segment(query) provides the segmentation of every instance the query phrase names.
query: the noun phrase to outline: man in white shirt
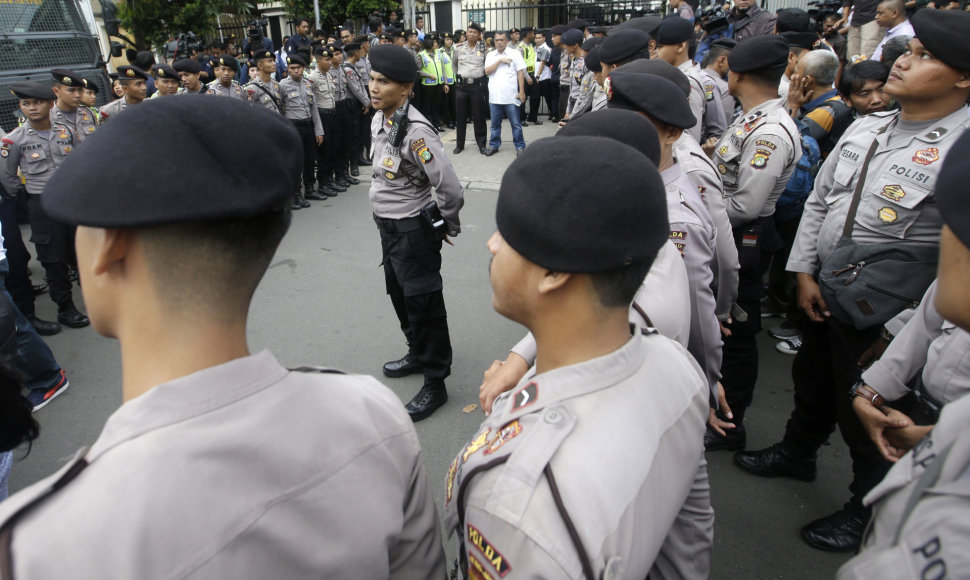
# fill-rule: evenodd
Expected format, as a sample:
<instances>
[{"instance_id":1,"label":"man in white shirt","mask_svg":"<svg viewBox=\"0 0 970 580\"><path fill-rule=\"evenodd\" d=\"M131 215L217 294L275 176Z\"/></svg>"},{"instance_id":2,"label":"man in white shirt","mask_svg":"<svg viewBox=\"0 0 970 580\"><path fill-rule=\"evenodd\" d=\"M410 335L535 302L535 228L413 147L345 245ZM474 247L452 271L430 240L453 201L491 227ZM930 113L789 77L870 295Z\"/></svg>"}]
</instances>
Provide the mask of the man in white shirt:
<instances>
[{"instance_id":1,"label":"man in white shirt","mask_svg":"<svg viewBox=\"0 0 970 580\"><path fill-rule=\"evenodd\" d=\"M525 98L525 89L524 72L527 67L521 54L515 50L507 50L509 36L507 32L496 32L494 36L495 50L488 53L485 60L485 73L489 78L488 86L489 92L489 105L491 117L491 133L486 155L490 156L497 152L501 144L501 124L504 117L508 118L512 128L513 140L517 153L523 150L525 146L518 106Z\"/></svg>"},{"instance_id":2,"label":"man in white shirt","mask_svg":"<svg viewBox=\"0 0 970 580\"><path fill-rule=\"evenodd\" d=\"M915 36L914 30L910 22L906 17L905 8L902 0L886 0L877 7L875 20L886 29L884 37L874 51L871 60L880 61L882 56L884 45L892 38L897 36L904 35L911 37Z\"/></svg>"}]
</instances>

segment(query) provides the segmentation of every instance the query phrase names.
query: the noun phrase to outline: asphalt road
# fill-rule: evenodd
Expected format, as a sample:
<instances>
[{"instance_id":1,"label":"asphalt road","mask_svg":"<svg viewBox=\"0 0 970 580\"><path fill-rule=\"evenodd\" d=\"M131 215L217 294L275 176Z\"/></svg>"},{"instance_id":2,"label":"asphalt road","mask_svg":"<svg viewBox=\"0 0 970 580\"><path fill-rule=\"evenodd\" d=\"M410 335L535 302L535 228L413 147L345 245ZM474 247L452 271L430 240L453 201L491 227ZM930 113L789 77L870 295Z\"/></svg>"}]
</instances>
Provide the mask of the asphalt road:
<instances>
[{"instance_id":1,"label":"asphalt road","mask_svg":"<svg viewBox=\"0 0 970 580\"><path fill-rule=\"evenodd\" d=\"M405 402L420 388L422 378L386 379L380 376L382 363L403 356L406 347L382 283L379 236L371 219L365 182L336 198L295 213L293 225L255 297L248 326L251 350L269 349L286 366L319 365L377 376ZM526 331L492 311L487 269L490 257L484 243L494 229L494 208L503 169L513 160L511 142L498 155L487 159L478 154L469 130L469 148L454 160L460 177L470 185L462 214L463 234L443 250L444 290L454 351L453 375L447 381L451 400L417 428L438 504L443 505L444 481L449 462L482 420L481 410L463 411L467 405L476 404L482 373L494 359L506 357L508 350ZM730 452L708 454L716 519L712 578L829 578L849 556L816 551L800 541L799 528L809 521L837 510L848 497L849 466L848 451L836 434L831 445L824 447L819 459L819 478L814 484L749 476L732 465ZM47 340L71 382L71 389L37 415L43 432L28 456L15 464L10 483L13 492L56 470L80 447L94 442L108 416L121 405L121 374L118 344L88 329L67 329ZM752 410L748 414L749 448L762 448L780 439L791 406L790 357L777 353L765 332L761 341L761 376ZM52 320L55 308L45 295L37 298L37 314ZM549 124L525 129L529 141L553 132ZM454 541L446 541L448 559L454 558ZM453 133L442 136L450 156ZM38 263L33 263L35 281L43 276ZM765 328L780 321L768 320Z\"/></svg>"}]
</instances>

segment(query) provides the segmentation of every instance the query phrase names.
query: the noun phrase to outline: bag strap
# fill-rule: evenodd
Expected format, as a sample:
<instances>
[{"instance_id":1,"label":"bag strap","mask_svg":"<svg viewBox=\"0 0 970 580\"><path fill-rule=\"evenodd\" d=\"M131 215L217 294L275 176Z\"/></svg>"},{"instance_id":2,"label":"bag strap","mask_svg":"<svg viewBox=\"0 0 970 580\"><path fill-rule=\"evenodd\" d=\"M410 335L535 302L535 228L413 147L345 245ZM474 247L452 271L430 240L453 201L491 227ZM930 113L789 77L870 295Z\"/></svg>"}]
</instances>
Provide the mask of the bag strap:
<instances>
[{"instance_id":1,"label":"bag strap","mask_svg":"<svg viewBox=\"0 0 970 580\"><path fill-rule=\"evenodd\" d=\"M278 98L270 91L262 85L258 83L252 83L257 87L261 89L265 94L269 96L281 115L285 114L281 99Z\"/></svg>"},{"instance_id":2,"label":"bag strap","mask_svg":"<svg viewBox=\"0 0 970 580\"><path fill-rule=\"evenodd\" d=\"M866 180L869 164L878 147L878 136L882 134L892 125L897 121L895 117L892 121L879 129L870 146L863 163L856 185L852 199L843 229L842 236L846 238L851 238L851 234L854 226L854 221L861 198L862 191Z\"/></svg>"}]
</instances>

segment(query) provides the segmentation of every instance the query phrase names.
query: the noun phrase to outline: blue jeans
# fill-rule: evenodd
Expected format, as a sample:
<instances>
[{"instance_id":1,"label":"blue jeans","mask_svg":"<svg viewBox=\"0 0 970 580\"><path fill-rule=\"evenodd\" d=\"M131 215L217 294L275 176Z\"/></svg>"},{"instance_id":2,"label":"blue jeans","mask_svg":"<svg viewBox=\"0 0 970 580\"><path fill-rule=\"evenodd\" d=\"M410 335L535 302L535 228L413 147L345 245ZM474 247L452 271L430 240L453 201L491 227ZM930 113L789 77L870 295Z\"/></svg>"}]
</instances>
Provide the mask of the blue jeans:
<instances>
[{"instance_id":1,"label":"blue jeans","mask_svg":"<svg viewBox=\"0 0 970 580\"><path fill-rule=\"evenodd\" d=\"M50 349L26 318L15 305L10 294L5 288L5 279L9 271L9 265L7 259L1 259L0 264L0 285L3 289L3 295L2 299L8 301L8 308L13 312L16 329L16 343L17 347L16 366L22 375L24 387L30 390L38 390L45 391L54 387L59 381L61 368L56 361Z\"/></svg>"},{"instance_id":2,"label":"blue jeans","mask_svg":"<svg viewBox=\"0 0 970 580\"><path fill-rule=\"evenodd\" d=\"M517 151L526 148L519 115L519 110L517 106L513 104L504 105L489 103L491 119L491 132L490 136L489 147L498 150L501 144L501 125L503 117L507 117L511 123L514 144Z\"/></svg>"}]
</instances>

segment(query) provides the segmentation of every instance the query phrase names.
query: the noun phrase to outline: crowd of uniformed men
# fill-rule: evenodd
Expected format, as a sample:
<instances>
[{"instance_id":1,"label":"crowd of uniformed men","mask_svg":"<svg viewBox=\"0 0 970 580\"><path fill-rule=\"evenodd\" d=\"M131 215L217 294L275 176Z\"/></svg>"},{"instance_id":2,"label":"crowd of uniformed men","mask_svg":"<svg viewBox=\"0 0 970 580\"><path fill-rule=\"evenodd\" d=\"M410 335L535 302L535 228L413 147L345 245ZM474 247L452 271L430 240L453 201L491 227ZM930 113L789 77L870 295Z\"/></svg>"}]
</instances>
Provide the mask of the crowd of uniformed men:
<instances>
[{"instance_id":1,"label":"crowd of uniformed men","mask_svg":"<svg viewBox=\"0 0 970 580\"><path fill-rule=\"evenodd\" d=\"M494 309L529 329L529 334L486 371L479 395L487 419L451 463L445 483L444 527L459 536L458 570L466 577L700 578L709 575L714 523L704 451L734 450L736 465L754 475L814 480L817 452L838 425L850 450L853 478L844 507L803 527L803 539L817 549L862 552L839 570L839 577L960 577L967 573L968 436L970 211L966 198L970 83L970 14L924 9L912 16L913 37L901 48L879 43L880 60L847 57L832 34L815 32L806 13L789 9L774 17L740 0L729 17L733 32L703 45L701 58L689 9L592 30L581 19L546 30L500 31L525 58L501 60L527 95L520 112L535 124L544 98L559 135L530 144L503 174L490 250ZM36 435L28 416L68 388L66 377L39 336L60 328L35 316L25 248L12 205L26 199L35 247L62 324L79 328L90 323L72 302L71 275L79 271L95 330L121 340L125 401L96 442L61 472L0 504L1 577L442 577L445 570L438 525L413 426L446 403L452 354L440 273L442 244L459 234L464 193L438 137L442 126L456 127L460 154L469 120L485 155L485 105L496 73L477 23L452 35L384 31L377 20L368 35L310 39L306 20L281 53L254 47L249 82L238 81L239 61L227 54L117 70L121 97L99 110L89 106L94 87L68 70L53 70L54 88L31 82L13 86L25 121L4 136L0 148L6 303L18 322L4 350L15 358L29 393L20 420L7 423L6 448ZM286 372L268 352L250 356L244 338L249 300L289 223L291 212L356 186L361 164L371 166L370 198L382 248L386 287L407 342L407 355L383 366L386 377L424 374L424 386L404 408L376 381L309 368ZM794 407L780 443L746 451L745 420L757 380L762 306L767 296L788 319L778 331L793 354ZM136 148L158 168L196 167L177 188L156 179L125 190L117 182L142 177L129 155ZM251 162L221 163L220 143L261 136ZM157 534L155 522L175 518L183 534ZM883 0L877 13L904 11L899 0ZM101 546L96 527L124 537Z\"/></svg>"}]
</instances>

